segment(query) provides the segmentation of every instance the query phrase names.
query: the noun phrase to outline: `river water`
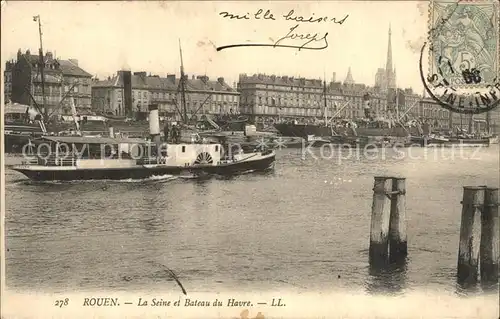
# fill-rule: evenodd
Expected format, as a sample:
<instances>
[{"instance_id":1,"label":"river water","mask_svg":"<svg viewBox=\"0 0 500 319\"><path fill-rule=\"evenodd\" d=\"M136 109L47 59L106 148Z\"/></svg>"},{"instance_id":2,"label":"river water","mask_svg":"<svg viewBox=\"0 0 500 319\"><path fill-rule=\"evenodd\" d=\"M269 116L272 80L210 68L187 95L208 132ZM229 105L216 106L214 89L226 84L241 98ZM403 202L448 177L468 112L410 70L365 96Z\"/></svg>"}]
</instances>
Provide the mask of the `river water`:
<instances>
[{"instance_id":1,"label":"river water","mask_svg":"<svg viewBox=\"0 0 500 319\"><path fill-rule=\"evenodd\" d=\"M499 185L499 147L494 145L483 149L405 149L402 154L389 149L384 152L354 155L347 150L330 156L329 151L317 149L305 154L297 149L278 150L275 171L264 174L249 174L230 179L191 180L160 177L145 181L46 183L30 183L20 174L6 167L6 287L14 291L60 292L79 290L179 290L166 271L167 267L176 273L187 291L212 292L237 288L248 290L323 291L339 289L402 293L414 290L458 291L455 281L461 209L462 187L466 185ZM407 178L407 215L409 255L406 268L402 272L373 275L368 268L368 249L373 177L378 175L395 175ZM6 156L6 166L21 161L18 157Z\"/></svg>"}]
</instances>

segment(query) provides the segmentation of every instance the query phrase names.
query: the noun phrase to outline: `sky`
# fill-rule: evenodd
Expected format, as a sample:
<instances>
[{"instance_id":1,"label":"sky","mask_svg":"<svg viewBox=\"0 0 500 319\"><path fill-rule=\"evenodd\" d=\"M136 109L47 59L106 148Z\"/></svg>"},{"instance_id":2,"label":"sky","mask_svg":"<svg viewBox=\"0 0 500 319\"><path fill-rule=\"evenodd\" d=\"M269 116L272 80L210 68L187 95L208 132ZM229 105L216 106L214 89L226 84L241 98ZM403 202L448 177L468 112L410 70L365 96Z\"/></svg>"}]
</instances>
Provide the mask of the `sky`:
<instances>
[{"instance_id":1,"label":"sky","mask_svg":"<svg viewBox=\"0 0 500 319\"><path fill-rule=\"evenodd\" d=\"M144 71L163 76L170 73L179 73L180 63L179 40L182 46L185 74L207 75L212 79L223 76L231 86L241 73L253 74L260 73L331 80L335 71L337 81L343 81L350 67L355 82L373 85L377 69L386 65L388 30L391 25L393 62L397 72L397 83L399 87L411 87L418 92L423 92L418 67L420 50L426 38L428 14L427 2L397 1L279 1L247 2L243 1L207 2L188 1L148 2L131 1L125 2L34 2L8 1L2 5L1 33L1 47L2 69L7 60L14 58L19 48L37 53L39 46L38 24L32 20L34 15L41 15L44 51L52 51L62 59L75 58L86 71L101 78L110 76L122 69L129 69L135 72ZM287 35L291 28L298 24L294 32L298 34L317 33L320 40L327 31L328 48L321 50L299 50L295 48L241 47L216 51L216 47L233 44L248 43L274 44L277 40ZM329 22L301 23L283 18L293 9L293 16L318 17L328 16ZM270 10L275 20L256 20L253 15L258 9ZM221 11L241 15L249 14L250 19L231 19L222 17ZM306 40L286 39L280 43L301 46ZM342 25L331 22L332 18L339 20L347 16ZM324 46L324 41L310 43L310 46Z\"/></svg>"}]
</instances>

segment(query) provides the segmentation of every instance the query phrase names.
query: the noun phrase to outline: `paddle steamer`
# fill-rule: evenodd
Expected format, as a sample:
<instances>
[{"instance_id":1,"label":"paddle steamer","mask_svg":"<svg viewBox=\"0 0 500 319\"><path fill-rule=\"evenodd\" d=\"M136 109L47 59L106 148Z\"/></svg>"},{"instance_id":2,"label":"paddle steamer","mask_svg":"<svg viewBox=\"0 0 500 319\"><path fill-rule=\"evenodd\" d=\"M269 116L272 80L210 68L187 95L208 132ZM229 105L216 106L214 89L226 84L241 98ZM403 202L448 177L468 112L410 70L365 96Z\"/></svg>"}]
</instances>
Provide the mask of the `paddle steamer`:
<instances>
[{"instance_id":1,"label":"paddle steamer","mask_svg":"<svg viewBox=\"0 0 500 319\"><path fill-rule=\"evenodd\" d=\"M200 139L195 139L190 143L165 143L160 141L160 131L157 105L149 105L150 140L118 138L119 137L44 136L39 139L35 140L31 148L35 154L27 157L23 164L14 166L13 169L36 181L101 180L143 179L155 176L174 175L189 176L212 175L233 175L255 171L264 171L274 168L275 152L271 150L261 149L246 153L241 150L229 149L218 143L207 143Z\"/></svg>"}]
</instances>

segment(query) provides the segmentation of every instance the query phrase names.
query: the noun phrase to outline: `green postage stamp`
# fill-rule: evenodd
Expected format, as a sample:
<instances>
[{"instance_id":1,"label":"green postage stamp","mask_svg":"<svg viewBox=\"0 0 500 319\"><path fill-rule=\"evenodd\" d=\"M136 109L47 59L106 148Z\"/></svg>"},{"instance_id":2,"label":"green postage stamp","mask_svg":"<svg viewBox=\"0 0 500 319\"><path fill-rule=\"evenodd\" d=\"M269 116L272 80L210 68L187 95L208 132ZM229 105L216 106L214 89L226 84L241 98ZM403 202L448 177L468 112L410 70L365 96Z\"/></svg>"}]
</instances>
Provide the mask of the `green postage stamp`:
<instances>
[{"instance_id":1,"label":"green postage stamp","mask_svg":"<svg viewBox=\"0 0 500 319\"><path fill-rule=\"evenodd\" d=\"M484 87L498 81L499 69L499 38L500 34L499 5L499 0L470 0L466 1L432 0L429 6L429 39L430 43L429 70L430 75L437 74L448 81L450 85L456 88L461 87Z\"/></svg>"}]
</instances>

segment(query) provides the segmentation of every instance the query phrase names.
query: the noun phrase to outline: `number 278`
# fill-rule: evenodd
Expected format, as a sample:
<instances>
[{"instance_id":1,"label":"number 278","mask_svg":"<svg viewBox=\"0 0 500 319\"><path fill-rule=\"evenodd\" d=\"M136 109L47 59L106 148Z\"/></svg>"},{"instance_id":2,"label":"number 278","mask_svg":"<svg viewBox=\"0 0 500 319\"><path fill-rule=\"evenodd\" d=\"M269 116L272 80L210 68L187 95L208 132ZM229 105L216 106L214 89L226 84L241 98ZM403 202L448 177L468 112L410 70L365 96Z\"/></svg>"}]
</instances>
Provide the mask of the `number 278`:
<instances>
[{"instance_id":1,"label":"number 278","mask_svg":"<svg viewBox=\"0 0 500 319\"><path fill-rule=\"evenodd\" d=\"M55 302L55 306L58 307L62 308L63 306L67 306L69 302L69 298L67 298L63 300L56 300Z\"/></svg>"}]
</instances>

